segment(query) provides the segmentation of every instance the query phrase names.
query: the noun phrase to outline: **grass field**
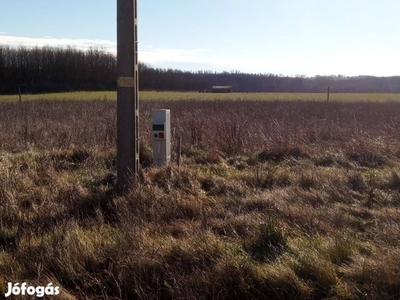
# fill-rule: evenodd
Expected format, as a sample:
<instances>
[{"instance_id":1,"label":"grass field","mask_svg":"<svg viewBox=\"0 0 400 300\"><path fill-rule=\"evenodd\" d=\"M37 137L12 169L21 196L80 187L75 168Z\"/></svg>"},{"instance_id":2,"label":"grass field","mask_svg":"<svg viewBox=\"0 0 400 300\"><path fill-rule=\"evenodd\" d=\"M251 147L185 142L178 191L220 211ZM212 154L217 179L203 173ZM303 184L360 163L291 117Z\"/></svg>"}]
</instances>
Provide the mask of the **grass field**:
<instances>
[{"instance_id":1,"label":"grass field","mask_svg":"<svg viewBox=\"0 0 400 300\"><path fill-rule=\"evenodd\" d=\"M217 94L190 92L166 92L144 91L140 93L140 100L147 101L166 101L189 100L250 100L273 101L319 101L323 102L327 100L327 95L323 93L239 93ZM116 92L111 91L103 92L82 92L60 93L56 93L33 95L22 95L22 101L43 100L117 100ZM400 102L400 94L381 94L339 93L330 93L330 101L369 101L380 102L393 101ZM17 95L0 95L0 102L19 102L19 96Z\"/></svg>"},{"instance_id":2,"label":"grass field","mask_svg":"<svg viewBox=\"0 0 400 300\"><path fill-rule=\"evenodd\" d=\"M115 195L116 163L116 101L107 101L99 94L99 100L0 102L0 294L5 292L7 282L27 282L31 285L46 285L51 282L61 288L61 299L372 299L400 299L400 130L400 103L380 101L343 102L293 101L169 101L165 94L158 100L149 97L140 107L140 182L137 189L121 196ZM151 167L151 112L152 108L170 108L173 133L173 150L178 136L183 138L183 163L179 169L175 163L175 152L170 167Z\"/></svg>"}]
</instances>

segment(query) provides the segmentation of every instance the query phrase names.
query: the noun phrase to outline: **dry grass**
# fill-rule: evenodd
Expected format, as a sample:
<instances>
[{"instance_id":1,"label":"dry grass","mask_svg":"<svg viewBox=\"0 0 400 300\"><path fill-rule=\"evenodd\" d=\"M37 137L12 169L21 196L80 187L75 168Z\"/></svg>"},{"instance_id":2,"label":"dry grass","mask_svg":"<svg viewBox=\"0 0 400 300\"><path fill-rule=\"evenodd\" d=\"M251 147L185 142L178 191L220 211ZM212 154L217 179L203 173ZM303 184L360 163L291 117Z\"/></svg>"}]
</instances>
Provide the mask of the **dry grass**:
<instances>
[{"instance_id":1,"label":"dry grass","mask_svg":"<svg viewBox=\"0 0 400 300\"><path fill-rule=\"evenodd\" d=\"M210 93L188 92L180 92L164 91L160 92L152 91L140 91L140 97L141 101L172 101L191 100L204 101L216 100L257 101L312 101L325 102L327 99L327 93ZM59 100L63 101L68 100L116 100L117 96L116 91L90 91L86 92L81 92L50 93L42 94L22 94L22 101L45 100ZM400 94L392 93L330 93L330 102L337 101L352 102L356 101L365 102L375 102L400 101ZM19 102L19 94L13 95L0 95L0 102Z\"/></svg>"},{"instance_id":2,"label":"dry grass","mask_svg":"<svg viewBox=\"0 0 400 300\"><path fill-rule=\"evenodd\" d=\"M115 195L115 101L59 102L38 101L26 103L0 103L0 289L3 293L7 281L45 285L50 282L61 286L64 299L241 299L396 299L400 297L399 261L400 249L400 105L396 103L353 103L210 101L168 102L143 102L141 109L141 131L142 179L137 189L123 196ZM178 135L184 140L183 166L149 167L150 126L151 108L171 108L174 132L173 149Z\"/></svg>"}]
</instances>

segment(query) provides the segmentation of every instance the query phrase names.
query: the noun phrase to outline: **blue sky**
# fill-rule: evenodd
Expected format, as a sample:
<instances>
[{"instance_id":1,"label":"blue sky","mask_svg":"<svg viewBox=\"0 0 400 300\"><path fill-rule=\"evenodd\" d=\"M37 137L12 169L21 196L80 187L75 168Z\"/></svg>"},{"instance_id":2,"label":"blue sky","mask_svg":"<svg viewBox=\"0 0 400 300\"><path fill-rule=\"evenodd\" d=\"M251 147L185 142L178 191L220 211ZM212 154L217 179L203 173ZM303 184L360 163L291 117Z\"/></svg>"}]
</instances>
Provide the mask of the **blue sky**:
<instances>
[{"instance_id":1,"label":"blue sky","mask_svg":"<svg viewBox=\"0 0 400 300\"><path fill-rule=\"evenodd\" d=\"M372 75L383 76L400 75L400 41L398 37L400 0L197 0L138 0L139 59L155 67L191 70L231 71L235 70L252 73L270 73L288 75L343 75L347 76L362 75ZM116 49L116 0L0 0L0 44L34 46L50 45L63 47L68 45L84 49L90 46L102 47L114 53Z\"/></svg>"}]
</instances>

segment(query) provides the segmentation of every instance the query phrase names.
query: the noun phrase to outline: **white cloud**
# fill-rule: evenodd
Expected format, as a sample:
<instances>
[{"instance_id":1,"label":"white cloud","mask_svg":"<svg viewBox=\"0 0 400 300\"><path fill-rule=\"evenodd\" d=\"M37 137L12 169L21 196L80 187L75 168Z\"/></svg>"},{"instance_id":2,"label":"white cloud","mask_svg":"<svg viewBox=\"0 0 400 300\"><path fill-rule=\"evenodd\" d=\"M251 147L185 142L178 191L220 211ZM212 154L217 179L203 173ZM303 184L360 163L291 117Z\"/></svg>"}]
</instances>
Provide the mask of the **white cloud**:
<instances>
[{"instance_id":1,"label":"white cloud","mask_svg":"<svg viewBox=\"0 0 400 300\"><path fill-rule=\"evenodd\" d=\"M172 48L161 47L143 46L139 44L139 60L149 64L153 67L169 68L193 71L204 70L213 70L220 71L229 69L229 60L216 54L213 50L207 49L194 49Z\"/></svg>"},{"instance_id":2,"label":"white cloud","mask_svg":"<svg viewBox=\"0 0 400 300\"><path fill-rule=\"evenodd\" d=\"M59 47L65 47L69 46L84 50L94 47L101 48L111 52L116 53L116 42L105 40L78 39L54 38L47 36L41 38L21 37L12 36L6 35L0 33L0 45L17 46L33 47L37 46L40 47L44 46Z\"/></svg>"},{"instance_id":3,"label":"white cloud","mask_svg":"<svg viewBox=\"0 0 400 300\"><path fill-rule=\"evenodd\" d=\"M238 68L247 66L243 60L240 65L237 58L229 54L209 49L196 48L194 49L172 48L161 47L143 46L139 44L139 60L149 64L154 67L169 68L193 71L203 70L224 71L237 70Z\"/></svg>"},{"instance_id":4,"label":"white cloud","mask_svg":"<svg viewBox=\"0 0 400 300\"><path fill-rule=\"evenodd\" d=\"M150 46L146 46L142 47L139 44L139 50L140 60L150 63L167 62L165 61L183 63L181 62L194 63L203 63L208 51L203 49L184 49L162 48L155 48Z\"/></svg>"},{"instance_id":5,"label":"white cloud","mask_svg":"<svg viewBox=\"0 0 400 300\"><path fill-rule=\"evenodd\" d=\"M148 63L155 67L178 68L189 69L193 69L193 66L197 66L200 69L207 69L221 65L221 58L213 57L213 53L211 50L201 49L191 49L169 48L146 46L148 45L142 46L139 42L139 60L143 62ZM79 49L85 50L92 47L102 48L112 53L116 54L116 50L117 46L116 42L105 40L79 39L57 38L46 36L38 38L26 37L21 37L6 35L0 33L0 45L6 45L14 47L22 46L27 47L40 47L45 46L66 48L65 47L70 46Z\"/></svg>"}]
</instances>

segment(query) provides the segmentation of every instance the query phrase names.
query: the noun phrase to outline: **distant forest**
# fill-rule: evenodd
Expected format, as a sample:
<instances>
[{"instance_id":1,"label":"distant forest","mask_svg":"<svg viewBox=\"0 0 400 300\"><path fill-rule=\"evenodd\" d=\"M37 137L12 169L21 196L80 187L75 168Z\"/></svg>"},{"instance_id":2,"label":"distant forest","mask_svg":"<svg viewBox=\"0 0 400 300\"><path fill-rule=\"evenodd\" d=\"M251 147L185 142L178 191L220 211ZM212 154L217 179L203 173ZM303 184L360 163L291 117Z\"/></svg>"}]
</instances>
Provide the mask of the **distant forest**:
<instances>
[{"instance_id":1,"label":"distant forest","mask_svg":"<svg viewBox=\"0 0 400 300\"><path fill-rule=\"evenodd\" d=\"M14 94L21 90L22 93L38 93L95 90L116 90L117 64L116 56L101 49L92 48L86 51L69 48L36 47L32 48L14 48L6 46L0 46L0 94ZM400 76L386 77L363 76L349 77L339 75L310 77L300 76L291 77L274 74L247 74L239 71L223 72L203 71L193 72L170 69L155 68L143 63L139 63L139 90L178 91L209 91L215 85L231 85L234 92L326 92L329 85L331 92L357 93L400 93Z\"/></svg>"}]
</instances>

